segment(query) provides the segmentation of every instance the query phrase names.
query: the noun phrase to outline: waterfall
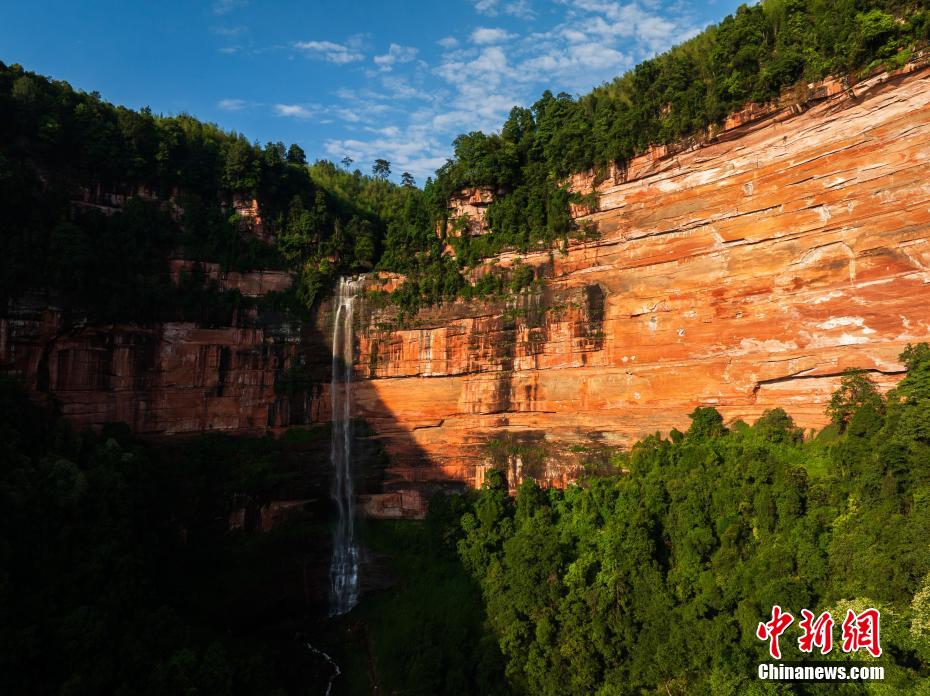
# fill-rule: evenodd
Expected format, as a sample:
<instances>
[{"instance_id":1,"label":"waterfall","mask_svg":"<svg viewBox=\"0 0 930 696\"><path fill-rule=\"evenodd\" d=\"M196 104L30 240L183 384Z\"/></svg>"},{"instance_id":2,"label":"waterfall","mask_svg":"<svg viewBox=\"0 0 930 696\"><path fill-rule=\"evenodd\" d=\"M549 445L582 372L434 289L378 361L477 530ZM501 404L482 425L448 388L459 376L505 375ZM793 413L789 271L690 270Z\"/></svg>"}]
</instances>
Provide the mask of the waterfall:
<instances>
[{"instance_id":1,"label":"waterfall","mask_svg":"<svg viewBox=\"0 0 930 696\"><path fill-rule=\"evenodd\" d=\"M304 644L306 648L316 655L320 657L332 668L332 672L328 679L326 690L324 696L330 696L332 689L333 683L342 673L340 668L330 655L314 646L310 643L305 641Z\"/></svg>"},{"instance_id":2,"label":"waterfall","mask_svg":"<svg viewBox=\"0 0 930 696\"><path fill-rule=\"evenodd\" d=\"M354 437L352 422L352 371L354 344L353 320L355 302L362 283L361 279L340 278L334 305L334 326L333 330L331 398L332 414L331 459L333 470L332 496L335 501L338 515L333 540L333 553L330 569L330 616L345 614L354 607L358 600L359 556L354 537L354 490L352 474L352 442Z\"/></svg>"}]
</instances>

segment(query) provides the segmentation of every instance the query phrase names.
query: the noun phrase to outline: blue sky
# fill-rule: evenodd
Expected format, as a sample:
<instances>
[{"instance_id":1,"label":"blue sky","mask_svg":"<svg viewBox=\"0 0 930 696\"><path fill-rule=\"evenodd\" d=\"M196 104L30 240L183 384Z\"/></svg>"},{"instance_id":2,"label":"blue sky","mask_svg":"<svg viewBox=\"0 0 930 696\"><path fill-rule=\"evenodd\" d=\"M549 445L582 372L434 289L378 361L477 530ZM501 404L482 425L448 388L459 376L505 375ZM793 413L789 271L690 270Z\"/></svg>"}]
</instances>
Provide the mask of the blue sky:
<instances>
[{"instance_id":1,"label":"blue sky","mask_svg":"<svg viewBox=\"0 0 930 696\"><path fill-rule=\"evenodd\" d=\"M383 157L393 162L394 178L407 169L421 182L451 155L451 142L461 132L498 129L514 104L529 105L546 89L581 94L722 18L740 4L733 0L638 0L632 3L603 0L460 0L453 2L280 1L232 0L139 2L35 0L8 3L0 30L0 60L70 82L76 88L99 91L107 100L136 108L148 105L158 113L187 112L262 143L269 141L299 142L311 159L340 160L348 154L366 172L374 158Z\"/></svg>"}]
</instances>

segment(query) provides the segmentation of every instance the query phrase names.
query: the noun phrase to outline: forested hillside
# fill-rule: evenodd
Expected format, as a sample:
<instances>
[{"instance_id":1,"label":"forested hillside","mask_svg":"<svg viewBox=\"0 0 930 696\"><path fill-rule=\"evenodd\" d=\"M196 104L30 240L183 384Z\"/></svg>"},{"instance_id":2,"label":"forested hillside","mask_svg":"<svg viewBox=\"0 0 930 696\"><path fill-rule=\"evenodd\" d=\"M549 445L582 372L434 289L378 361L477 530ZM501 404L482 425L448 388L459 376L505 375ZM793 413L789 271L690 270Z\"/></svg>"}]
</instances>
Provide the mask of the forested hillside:
<instances>
[{"instance_id":1,"label":"forested hillside","mask_svg":"<svg viewBox=\"0 0 930 696\"><path fill-rule=\"evenodd\" d=\"M244 302L240 296L221 296L196 277L179 289L169 282L167 261L171 257L220 263L224 270L292 269L301 276L297 291L301 306L309 307L339 274L372 270L385 254L404 257L392 240L401 238L418 249L426 248L429 227L420 189L395 185L377 176L339 170L326 161L309 167L300 146L269 142L263 147L187 115L160 116L147 109L136 111L104 102L97 94L81 92L18 67L0 64L0 204L5 214L0 298L3 303L28 291L48 292L53 300L102 320L141 320L212 317ZM233 206L236 199L248 201L256 199L266 242L248 233Z\"/></svg>"},{"instance_id":2,"label":"forested hillside","mask_svg":"<svg viewBox=\"0 0 930 696\"><path fill-rule=\"evenodd\" d=\"M757 664L768 660L767 644L754 636L775 603L799 617L801 608L843 616L847 609L879 608L885 683L845 685L843 693L923 693L930 679L930 509L930 347L921 343L902 354L908 376L884 397L862 372L849 372L828 406L833 425L806 439L782 409L771 410L751 426L738 421L726 427L715 409L697 408L688 431L650 437L604 461L595 456L591 475L562 491L525 483L512 499L502 473L492 471L481 491L434 497L426 523L372 523L363 533L366 545L392 558L400 578L393 588L366 601L330 639L354 693L370 693L366 660L375 660L380 685L397 693L628 694L769 693L755 678ZM281 482L280 458L302 440L208 437L166 445L143 444L116 425L98 435L73 432L61 417L32 405L18 386L0 379L0 521L0 601L4 646L0 684L14 693L190 692L218 694L296 692L302 680L300 644L245 632L249 618L288 610L256 601L286 554L302 554L313 527L286 526L270 534L229 532L223 521L241 495L259 496ZM799 660L796 623L780 640L785 660ZM835 693L836 685L794 684L777 693ZM835 648L827 660L874 659Z\"/></svg>"},{"instance_id":3,"label":"forested hillside","mask_svg":"<svg viewBox=\"0 0 930 696\"><path fill-rule=\"evenodd\" d=\"M187 115L167 116L124 108L15 66L0 65L0 203L6 215L0 298L4 301L28 291L49 291L52 297L100 319L204 318L216 321L246 302L234 293L222 296L202 278L188 278L180 289L168 282L167 259L172 256L219 263L227 270L290 268L300 277L292 297L274 300L299 312L327 293L337 275L377 269L407 274L409 281L393 299L406 312L456 296L505 292L513 280L502 273L477 287L465 281L460 270L508 248L529 250L582 234L568 212L572 197L560 184L569 173L626 161L652 145L675 142L702 132L748 102L775 99L783 89L831 74L852 77L877 66L895 67L907 61L928 39L930 12L926 0L847 0L843 2L770 0L741 9L692 39L579 98L546 92L531 108L515 107L500 132L463 134L455 142L455 156L420 190L407 175L401 187L386 180L390 163L382 161L371 177L324 161L309 166L300 146L269 142L263 146ZM461 188L487 186L499 194L488 212L489 236L451 238L456 258L449 257L436 233L457 222L448 218L448 198ZM255 198L269 244L243 233L232 203ZM128 198L115 216L75 203L101 191Z\"/></svg>"},{"instance_id":4,"label":"forested hillside","mask_svg":"<svg viewBox=\"0 0 930 696\"><path fill-rule=\"evenodd\" d=\"M696 409L688 432L647 438L612 460L616 475L596 476L566 490L543 490L527 482L512 500L501 477L493 478L469 502L458 533L457 551L465 567L480 584L490 625L506 660L507 680L517 694L768 693L755 679L755 665L768 660L767 643L754 637L758 623L769 620L774 603L798 617L802 608L843 617L847 609L879 608L886 683L851 687L842 693L923 693L930 682L930 550L927 545L930 522L930 347L921 343L901 355L909 373L896 389L883 398L863 373L849 372L829 406L834 424L807 440L780 408L768 412L751 427L740 421L727 427L713 408ZM805 659L797 648L796 624L780 640L785 661ZM838 686L805 684L777 693L834 693ZM850 656L835 648L827 660L872 659L865 652Z\"/></svg>"},{"instance_id":5,"label":"forested hillside","mask_svg":"<svg viewBox=\"0 0 930 696\"><path fill-rule=\"evenodd\" d=\"M778 97L783 89L832 75L851 79L874 68L903 66L930 39L930 4L924 0L764 0L758 4L741 6L736 13L677 47L648 61L582 97L547 92L530 108L515 107L498 133L471 132L455 140L455 157L437 171L433 200L443 201L462 187L483 186L504 193L488 208L489 237L470 241L475 250L464 250L465 257L489 255L507 247L523 249L551 243L577 233L567 212L569 196L560 184L569 174L628 161L651 146L677 142L704 132L750 102L765 102Z\"/></svg>"},{"instance_id":6,"label":"forested hillside","mask_svg":"<svg viewBox=\"0 0 930 696\"><path fill-rule=\"evenodd\" d=\"M876 65L902 65L927 40L930 20L926 2L848 0L842 3L769 0L741 10L689 41L580 98L546 92L530 109L515 107L500 133L461 135L455 142L455 155L422 190L387 182L384 162L377 175L366 176L323 161L309 167L300 146L269 142L263 147L186 115L167 117L110 105L99 98L12 66L0 66L0 125L7 135L0 146L0 199L7 229L0 297L17 297L27 290L45 290L102 319L212 318L228 315L245 301L234 293L222 296L196 277L179 289L167 281L167 258L174 256L221 263L225 269L290 268L297 272L296 301L277 302L298 309L312 305L340 274L377 269L405 273L410 280L394 300L408 313L422 305L474 292L459 271L507 248L528 249L579 234L567 210L572 197L559 183L572 172L627 160L651 145L673 142L696 134L750 101L772 100L783 88L830 74L853 75ZM457 259L446 257L434 230L450 225L446 204L451 194L466 186L485 186L501 193L488 212L490 236L453 239ZM231 205L235 197L256 199L271 245L242 234ZM99 189L129 197L120 215L109 215L71 203ZM509 283L500 276L477 293L502 291ZM153 193L155 201L138 196L140 189Z\"/></svg>"},{"instance_id":7,"label":"forested hillside","mask_svg":"<svg viewBox=\"0 0 930 696\"><path fill-rule=\"evenodd\" d=\"M307 651L292 635L307 610L302 591L292 599L287 593L292 584L281 580L281 569L304 565L307 549L325 542L325 531L305 522L269 532L228 530L226 518L243 501L263 501L281 484L297 485L302 473L285 467L285 454L302 444L287 439L205 436L157 446L132 437L126 424L112 424L99 433L77 432L54 410L35 406L16 382L0 375L0 692L7 694L182 694L242 695L298 693L314 679ZM291 622L288 628L274 629L274 622Z\"/></svg>"},{"instance_id":8,"label":"forested hillside","mask_svg":"<svg viewBox=\"0 0 930 696\"><path fill-rule=\"evenodd\" d=\"M771 176L793 154L768 162L768 204L744 225L814 231L767 247L735 225L709 244L744 250L739 256L696 245L682 217L732 209L739 193L723 192L713 206L663 216L674 246L644 234L636 249L578 249L584 259L550 285L519 259L507 268L478 267L504 250L550 250L595 231L574 222L571 203L594 205L563 186L567 175L624 164L653 146L713 137L722 120L748 102L770 102L790 90L802 110L806 83L832 74L854 86L865 73L904 65L930 42L930 0L768 0L742 7L733 16L582 97L547 92L529 108L515 107L499 132L462 134L452 157L423 187L389 181L390 162L378 160L370 176L345 163L311 162L298 145L254 142L188 115L164 115L109 104L98 95L0 62L0 309L5 353L25 364L30 392L0 374L0 692L13 694L304 694L309 685L329 683L304 631L337 659L345 694L930 694L930 349L924 318L913 310L926 287L924 170L914 165L926 122L878 118L867 127L885 131L839 167L835 159L798 177ZM881 660L835 650L824 659L878 663L887 669L884 684L765 684L755 677L768 645L755 636L776 603L795 615L871 607L881 610ZM386 515L420 514L422 499L451 483L466 494L436 493L426 520L358 520L358 543L366 564L361 604L322 626L332 515L328 511L331 373L367 374L380 382L357 381L355 449L360 465L356 501ZM355 343L346 370L332 370L326 341L308 341L312 309L332 291L338 275L384 271L407 279L391 296L369 294L367 308L393 302L402 323L427 303L502 296L536 285L525 301L462 306L411 332L373 323L342 335ZM753 424L726 421L714 408L695 408L688 431L648 436L627 449L611 446L629 421L637 434L683 418L696 402L754 414L779 403L817 417L816 403L839 369L857 363L877 373L847 371L829 404L830 426L803 432L783 408L770 408ZM287 291L248 297L224 289L199 264L218 264L221 272L287 271L295 284ZM573 468L516 490L505 477L518 458L552 443ZM489 233L471 236L450 216L449 197L464 188L487 188ZM160 353L160 326L122 332L114 323L190 322L202 335L217 328L258 337L245 346L237 338L169 334ZM267 311L291 319L281 343L270 331L239 331ZM872 179L843 181L855 194L819 188L848 162ZM803 177L819 190L800 188L788 205L811 217L774 218L787 188ZM797 623L781 639L785 660L806 659L797 648ZM265 436L186 435L223 427ZM146 349L112 358L114 338ZM909 83L911 102L926 108L919 79ZM395 457L404 477L393 477L379 443ZM112 421L134 417L149 440ZM133 408L109 408L106 395L119 392ZM824 152L846 147L834 136L816 143ZM519 459L520 477L535 474L529 457ZM267 517L261 511L294 510L293 516ZM148 383L172 375L162 393Z\"/></svg>"}]
</instances>

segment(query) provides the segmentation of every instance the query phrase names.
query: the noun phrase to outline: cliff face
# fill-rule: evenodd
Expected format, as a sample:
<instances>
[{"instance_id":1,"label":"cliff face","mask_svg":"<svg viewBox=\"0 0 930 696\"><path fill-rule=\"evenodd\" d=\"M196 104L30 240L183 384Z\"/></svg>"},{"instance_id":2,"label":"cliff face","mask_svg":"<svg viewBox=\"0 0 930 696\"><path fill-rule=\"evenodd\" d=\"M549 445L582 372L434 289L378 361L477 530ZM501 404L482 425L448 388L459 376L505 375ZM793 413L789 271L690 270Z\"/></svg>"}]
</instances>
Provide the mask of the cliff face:
<instances>
[{"instance_id":1,"label":"cliff face","mask_svg":"<svg viewBox=\"0 0 930 696\"><path fill-rule=\"evenodd\" d=\"M573 177L575 190L596 193L598 212L576 207L579 223L595 223L600 237L568 249L522 256L544 281L510 300L456 303L418 313L411 329L392 328L389 310L361 307L354 368L356 409L391 456L385 481L379 469L367 476L360 505L371 515L402 516L420 513L429 487L442 484L480 485L489 466L506 466L513 484L528 476L555 485L565 484L603 446L626 445L645 434L688 426L687 414L697 405L714 405L729 419L755 420L765 409L782 406L805 428L824 426L824 405L846 367L866 368L885 389L900 379L899 353L909 343L930 339L930 304L925 300L930 267L930 72L923 69L846 88L835 82L822 87L815 107L756 108L733 116L713 142L683 150L657 149L622 169ZM325 303L314 326L240 320L216 327L184 323L89 325L67 318L41 298L25 298L0 317L0 363L39 395L53 395L79 427L125 420L136 432L161 435L209 431L258 432L329 420L330 319ZM212 265L202 270L222 286L255 297L288 287L289 276L271 273L221 275ZM470 192L452 205L483 212L490 201L487 192ZM251 228L261 225L247 200L237 209ZM178 278L189 264L176 260L170 270ZM510 254L492 262L506 267L517 259ZM384 290L396 286L397 278L380 278Z\"/></svg>"},{"instance_id":2,"label":"cliff face","mask_svg":"<svg viewBox=\"0 0 930 696\"><path fill-rule=\"evenodd\" d=\"M644 434L688 426L687 414L697 405L714 405L729 419L755 420L765 409L782 406L806 429L825 425L824 406L845 368L866 368L885 389L901 378L898 355L907 344L930 339L930 304L926 300L930 253L930 78L926 69L872 79L851 89L826 89L819 103L805 112L796 107L736 115L714 143L674 154L658 150L600 181L592 174L575 176L572 184L581 192L596 190L599 211L580 219L597 223L601 238L567 251L524 256L547 282L506 305L461 303L420 313L413 330L385 330L377 313L361 332L356 370L359 411L383 439L394 459L390 471L396 488L444 478L479 484L488 466L505 464L514 482L526 475L557 485L577 474L578 452L631 442Z\"/></svg>"},{"instance_id":3,"label":"cliff face","mask_svg":"<svg viewBox=\"0 0 930 696\"><path fill-rule=\"evenodd\" d=\"M310 327L268 323L260 326L234 318L227 326L211 326L178 322L146 324L86 324L68 317L39 297L25 298L0 319L0 356L4 370L19 376L36 396L52 395L60 402L62 411L78 428L99 426L113 421L125 421L135 432L152 435L169 435L209 431L252 432L293 424L305 424L329 419L328 400L323 398L322 385L327 378L328 351ZM278 273L230 274L220 279L223 289L238 289L245 295L257 297L290 284L290 278ZM315 374L320 386L288 396L274 386L297 364L304 364L307 374Z\"/></svg>"},{"instance_id":4,"label":"cliff face","mask_svg":"<svg viewBox=\"0 0 930 696\"><path fill-rule=\"evenodd\" d=\"M467 188L457 193L450 199L448 207L448 218L451 222L447 234L456 237L466 234L472 236L477 236L489 233L485 218L488 206L493 202L496 193L490 188Z\"/></svg>"}]
</instances>

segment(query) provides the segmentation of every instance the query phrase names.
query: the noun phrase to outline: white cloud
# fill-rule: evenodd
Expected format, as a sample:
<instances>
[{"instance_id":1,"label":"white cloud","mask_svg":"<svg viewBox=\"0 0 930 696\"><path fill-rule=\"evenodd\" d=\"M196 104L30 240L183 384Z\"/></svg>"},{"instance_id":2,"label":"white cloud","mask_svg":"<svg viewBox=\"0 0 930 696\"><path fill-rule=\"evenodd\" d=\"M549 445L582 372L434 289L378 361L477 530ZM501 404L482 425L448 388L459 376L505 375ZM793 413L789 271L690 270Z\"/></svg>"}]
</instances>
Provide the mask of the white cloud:
<instances>
[{"instance_id":1,"label":"white cloud","mask_svg":"<svg viewBox=\"0 0 930 696\"><path fill-rule=\"evenodd\" d=\"M390 160L395 176L407 170L421 181L435 172L446 160L445 149L436 140L413 129L389 134L382 134L370 140L351 138L326 140L324 148L328 155L337 160L347 156L351 157L359 168L364 168L378 158Z\"/></svg>"},{"instance_id":2,"label":"white cloud","mask_svg":"<svg viewBox=\"0 0 930 696\"><path fill-rule=\"evenodd\" d=\"M476 12L489 16L496 16L500 14L504 14L524 19L530 19L535 15L528 0L513 0L501 2L500 0L477 0L474 4Z\"/></svg>"},{"instance_id":3,"label":"white cloud","mask_svg":"<svg viewBox=\"0 0 930 696\"><path fill-rule=\"evenodd\" d=\"M644 58L667 49L695 35L699 30L685 13L678 11L666 16L661 15L644 8L635 2L627 4L597 0L558 0L573 9L586 11L589 16L583 19L581 23L573 23L573 28L598 37L602 41L612 43L617 39L633 39L638 43ZM647 6L659 7L646 1Z\"/></svg>"},{"instance_id":4,"label":"white cloud","mask_svg":"<svg viewBox=\"0 0 930 696\"><path fill-rule=\"evenodd\" d=\"M314 112L304 106L296 104L275 104L274 109L275 113L280 116L301 119L308 119L314 117Z\"/></svg>"},{"instance_id":5,"label":"white cloud","mask_svg":"<svg viewBox=\"0 0 930 696\"><path fill-rule=\"evenodd\" d=\"M430 124L434 130L445 137L453 136L458 132L477 130L492 131L498 129L512 107L529 99L529 75L512 66L503 46L487 46L476 52L463 52L447 59L435 69L436 73L452 87L453 95L438 102L444 109L433 114Z\"/></svg>"},{"instance_id":6,"label":"white cloud","mask_svg":"<svg viewBox=\"0 0 930 696\"><path fill-rule=\"evenodd\" d=\"M482 45L499 44L517 37L510 33L503 29L497 28L491 28L479 27L472 32L471 37L471 41L478 45Z\"/></svg>"},{"instance_id":7,"label":"white cloud","mask_svg":"<svg viewBox=\"0 0 930 696\"><path fill-rule=\"evenodd\" d=\"M218 101L217 105L219 108L228 111L239 111L245 109L249 104L246 100L235 98L229 98Z\"/></svg>"},{"instance_id":8,"label":"white cloud","mask_svg":"<svg viewBox=\"0 0 930 696\"><path fill-rule=\"evenodd\" d=\"M379 55L374 57L374 62L379 66L382 71L390 71L395 64L409 63L415 59L419 49L412 47L407 47L392 43L387 54Z\"/></svg>"},{"instance_id":9,"label":"white cloud","mask_svg":"<svg viewBox=\"0 0 930 696\"><path fill-rule=\"evenodd\" d=\"M395 126L389 126L381 128L365 127L368 132L376 133L383 136L390 137L398 137L401 133L399 127Z\"/></svg>"},{"instance_id":10,"label":"white cloud","mask_svg":"<svg viewBox=\"0 0 930 696\"><path fill-rule=\"evenodd\" d=\"M450 111L436 115L432 120L433 127L438 131L443 132L447 132L453 129L463 127L470 123L474 117L471 111L462 110L460 111Z\"/></svg>"},{"instance_id":11,"label":"white cloud","mask_svg":"<svg viewBox=\"0 0 930 696\"><path fill-rule=\"evenodd\" d=\"M229 13L238 8L243 8L248 5L248 0L216 0L212 3L211 8L214 15L224 15Z\"/></svg>"},{"instance_id":12,"label":"white cloud","mask_svg":"<svg viewBox=\"0 0 930 696\"><path fill-rule=\"evenodd\" d=\"M587 36L584 32L569 28L564 28L561 33L562 37L568 41L577 43L587 40Z\"/></svg>"},{"instance_id":13,"label":"white cloud","mask_svg":"<svg viewBox=\"0 0 930 696\"><path fill-rule=\"evenodd\" d=\"M334 110L337 116L338 115L342 121L354 124L363 121L363 117L356 111L350 108L338 108Z\"/></svg>"},{"instance_id":14,"label":"white cloud","mask_svg":"<svg viewBox=\"0 0 930 696\"><path fill-rule=\"evenodd\" d=\"M389 95L371 90L352 90L343 88L336 91L336 96L343 102L338 106L332 107L331 111L340 117L352 123L372 123L377 121L378 125L383 125L386 115L392 113L402 113L406 111L391 103L385 103L385 100L391 100Z\"/></svg>"},{"instance_id":15,"label":"white cloud","mask_svg":"<svg viewBox=\"0 0 930 696\"><path fill-rule=\"evenodd\" d=\"M589 85L577 84L578 77L590 75L592 71L608 71L613 74L618 74L633 64L630 57L614 49L606 47L598 43L572 44L563 50L555 50L529 59L520 64L517 69L540 80L556 76L560 77L573 88L584 89Z\"/></svg>"},{"instance_id":16,"label":"white cloud","mask_svg":"<svg viewBox=\"0 0 930 696\"><path fill-rule=\"evenodd\" d=\"M394 75L385 75L382 79L382 84L385 90L385 94L389 96L393 99L415 99L425 101L433 101L436 96L432 93L412 86L405 78Z\"/></svg>"},{"instance_id":17,"label":"white cloud","mask_svg":"<svg viewBox=\"0 0 930 696\"><path fill-rule=\"evenodd\" d=\"M477 90L483 92L497 88L505 78L517 82L522 78L510 69L507 56L504 50L498 46L491 46L483 49L473 58L469 60L448 60L436 68L435 72L462 93ZM470 107L478 105L466 105Z\"/></svg>"},{"instance_id":18,"label":"white cloud","mask_svg":"<svg viewBox=\"0 0 930 696\"><path fill-rule=\"evenodd\" d=\"M636 62L686 39L697 31L687 5L675 0L555 0L558 13L540 12L531 26L534 33L523 32L518 24L477 28L438 39L439 60L429 65L414 48L392 43L386 53L373 56L373 68L362 72L368 82L349 89L347 82L335 94L336 103L326 106L297 103L276 105L276 112L289 117L334 120L341 130L321 146L334 160L350 155L364 171L376 157L389 159L396 175L407 169L421 182L449 157L452 140L456 134L480 129L489 132L499 129L513 105L531 105L544 89L582 93L622 73ZM359 36L339 44L328 42L305 42L300 49L334 62L353 62L340 57L373 54ZM501 0L473 0L474 9L485 16L530 15L530 3ZM414 44L426 52L426 42Z\"/></svg>"},{"instance_id":19,"label":"white cloud","mask_svg":"<svg viewBox=\"0 0 930 696\"><path fill-rule=\"evenodd\" d=\"M344 64L353 62L363 60L364 55L354 48L348 45L344 45L329 41L304 41L295 43L294 47L313 57L317 57L336 64Z\"/></svg>"}]
</instances>

